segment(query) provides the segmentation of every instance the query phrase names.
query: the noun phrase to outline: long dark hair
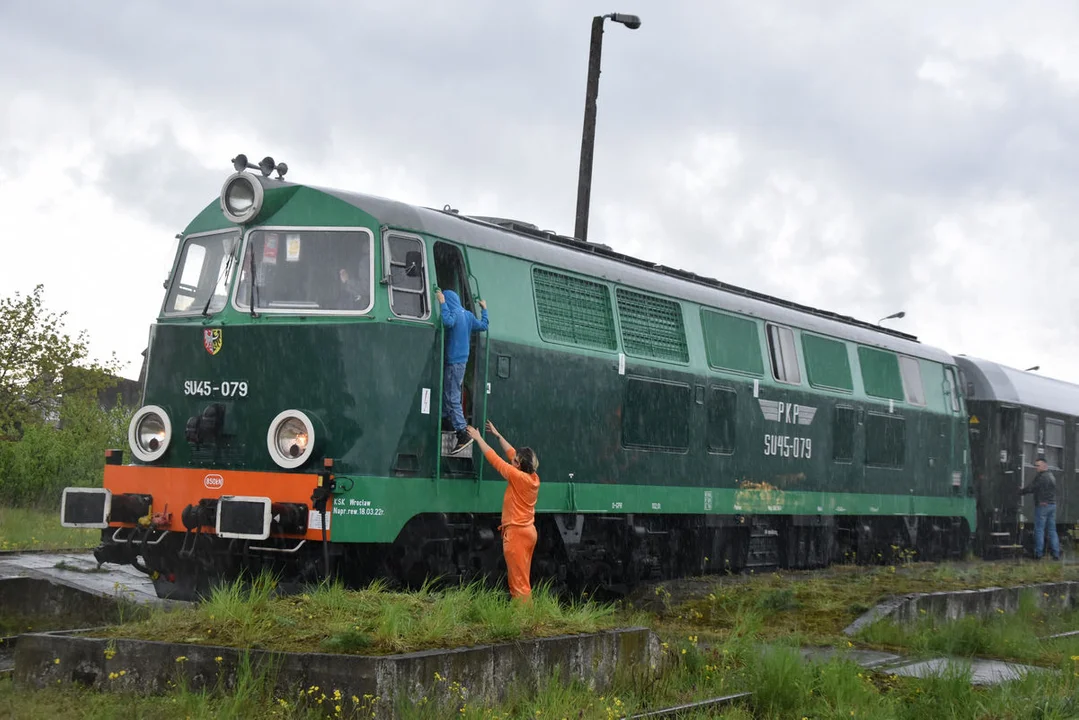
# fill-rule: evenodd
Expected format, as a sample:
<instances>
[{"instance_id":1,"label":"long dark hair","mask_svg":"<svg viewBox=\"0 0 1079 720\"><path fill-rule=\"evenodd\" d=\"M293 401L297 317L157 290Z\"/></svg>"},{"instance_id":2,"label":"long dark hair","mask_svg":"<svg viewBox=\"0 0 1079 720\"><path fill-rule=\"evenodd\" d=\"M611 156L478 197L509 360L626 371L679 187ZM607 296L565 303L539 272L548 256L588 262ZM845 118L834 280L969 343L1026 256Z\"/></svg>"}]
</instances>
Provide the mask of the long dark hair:
<instances>
[{"instance_id":1,"label":"long dark hair","mask_svg":"<svg viewBox=\"0 0 1079 720\"><path fill-rule=\"evenodd\" d=\"M535 473L538 467L539 462L535 452L529 447L525 447L518 450L516 454L519 469L528 474Z\"/></svg>"}]
</instances>

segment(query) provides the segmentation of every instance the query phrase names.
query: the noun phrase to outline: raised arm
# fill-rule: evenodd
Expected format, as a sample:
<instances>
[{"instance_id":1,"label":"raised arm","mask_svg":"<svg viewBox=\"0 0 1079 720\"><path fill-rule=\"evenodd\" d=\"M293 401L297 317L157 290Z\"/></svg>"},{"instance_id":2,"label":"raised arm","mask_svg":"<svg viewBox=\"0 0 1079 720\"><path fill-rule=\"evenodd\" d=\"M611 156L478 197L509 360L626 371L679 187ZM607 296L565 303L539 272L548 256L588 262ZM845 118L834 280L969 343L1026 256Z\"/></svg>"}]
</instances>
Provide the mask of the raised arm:
<instances>
[{"instance_id":1,"label":"raised arm","mask_svg":"<svg viewBox=\"0 0 1079 720\"><path fill-rule=\"evenodd\" d=\"M486 424L486 429L499 440L502 449L508 459L512 462L516 454L515 448L503 437L491 421L489 419Z\"/></svg>"},{"instance_id":2,"label":"raised arm","mask_svg":"<svg viewBox=\"0 0 1079 720\"><path fill-rule=\"evenodd\" d=\"M504 460L485 442L480 431L469 425L466 431L476 442L487 460L504 479L509 480L515 469L514 466Z\"/></svg>"},{"instance_id":3,"label":"raised arm","mask_svg":"<svg viewBox=\"0 0 1079 720\"><path fill-rule=\"evenodd\" d=\"M448 328L452 328L458 319L456 313L447 313L445 297L441 290L436 291L436 298L440 305L440 314L443 326Z\"/></svg>"},{"instance_id":4,"label":"raised arm","mask_svg":"<svg viewBox=\"0 0 1079 720\"><path fill-rule=\"evenodd\" d=\"M481 318L476 321L474 314L472 317L472 330L487 331L489 326L489 322L486 302L483 300L479 300L478 304L481 309Z\"/></svg>"}]
</instances>

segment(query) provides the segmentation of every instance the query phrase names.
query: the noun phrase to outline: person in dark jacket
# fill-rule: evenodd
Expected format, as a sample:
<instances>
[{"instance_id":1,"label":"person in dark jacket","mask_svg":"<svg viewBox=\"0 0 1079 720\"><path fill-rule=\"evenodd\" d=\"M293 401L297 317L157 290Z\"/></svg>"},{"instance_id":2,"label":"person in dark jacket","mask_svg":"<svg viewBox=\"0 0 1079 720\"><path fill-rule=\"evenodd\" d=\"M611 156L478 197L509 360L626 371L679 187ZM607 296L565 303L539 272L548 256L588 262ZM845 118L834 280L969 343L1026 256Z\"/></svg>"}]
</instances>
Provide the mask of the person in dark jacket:
<instances>
[{"instance_id":1,"label":"person in dark jacket","mask_svg":"<svg viewBox=\"0 0 1079 720\"><path fill-rule=\"evenodd\" d=\"M1050 550L1053 558L1059 561L1061 551L1056 527L1055 478L1049 470L1045 458L1039 456L1035 462L1036 476L1029 485L1020 489L1020 495L1033 494L1035 524L1034 522L1035 558L1040 560L1044 554L1045 535L1048 531Z\"/></svg>"},{"instance_id":2,"label":"person in dark jacket","mask_svg":"<svg viewBox=\"0 0 1079 720\"><path fill-rule=\"evenodd\" d=\"M467 425L462 410L462 386L470 350L471 334L476 331L487 331L489 324L486 302L479 299L478 304L481 309L481 318L477 319L473 313L463 307L456 292L447 290L437 292L436 296L440 304L442 323L446 331L445 354L445 366L443 384L443 417L449 419L456 434L457 441L451 453L455 454L463 450L474 441L466 431Z\"/></svg>"}]
</instances>

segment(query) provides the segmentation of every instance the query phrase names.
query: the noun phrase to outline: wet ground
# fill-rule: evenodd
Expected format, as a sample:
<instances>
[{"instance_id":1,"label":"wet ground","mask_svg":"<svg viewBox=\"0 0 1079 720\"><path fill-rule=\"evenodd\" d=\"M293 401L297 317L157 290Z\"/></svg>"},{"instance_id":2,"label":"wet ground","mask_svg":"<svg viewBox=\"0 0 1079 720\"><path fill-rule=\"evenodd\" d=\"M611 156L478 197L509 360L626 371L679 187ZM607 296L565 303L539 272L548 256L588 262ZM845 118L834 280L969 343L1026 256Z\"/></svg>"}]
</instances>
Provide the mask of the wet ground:
<instances>
[{"instance_id":1,"label":"wet ground","mask_svg":"<svg viewBox=\"0 0 1079 720\"><path fill-rule=\"evenodd\" d=\"M0 578L20 576L42 578L105 597L121 596L140 604L166 604L158 598L148 577L131 567L108 564L100 567L90 552L70 552L44 553L23 553L0 554ZM993 684L1017 678L1022 674L1040 669L1015 664L989 660L958 660L950 658L912 659L893 654L864 650L852 649L841 652L863 667L899 675L920 677L941 672L949 665L955 663L970 664L973 684ZM752 579L753 574L681 579L638 588L628 599L638 608L661 610L663 605L676 606L688 600L705 596L719 585L737 585ZM838 651L828 648L804 648L803 653L808 661L825 661ZM815 571L783 572L786 577L819 577L833 574L833 568ZM0 675L9 668L11 649L0 642ZM972 561L971 565L984 565L984 561ZM952 563L958 570L965 563Z\"/></svg>"},{"instance_id":2,"label":"wet ground","mask_svg":"<svg viewBox=\"0 0 1079 720\"><path fill-rule=\"evenodd\" d=\"M164 602L158 598L148 577L129 566L105 565L100 567L90 552L27 552L0 554L0 579L26 577L42 579L106 598L122 597L139 604L160 604ZM14 638L0 638L0 677L10 672L13 666ZM77 619L73 619L64 626L81 626Z\"/></svg>"},{"instance_id":3,"label":"wet ground","mask_svg":"<svg viewBox=\"0 0 1079 720\"><path fill-rule=\"evenodd\" d=\"M916 660L889 653L856 649L838 651L832 648L803 648L802 653L807 660L825 662L837 655L848 658L862 667L884 673L919 678L945 674L950 670L970 666L971 685L993 685L1017 679L1031 672L1045 672L1043 668L994 660L973 658L963 659L942 657Z\"/></svg>"},{"instance_id":4,"label":"wet ground","mask_svg":"<svg viewBox=\"0 0 1079 720\"><path fill-rule=\"evenodd\" d=\"M0 577L15 577L24 576L45 578L89 592L110 597L121 596L141 604L158 604L163 602L157 596L149 578L132 567L109 564L99 566L91 552L60 552L56 553L17 553L0 555Z\"/></svg>"}]
</instances>

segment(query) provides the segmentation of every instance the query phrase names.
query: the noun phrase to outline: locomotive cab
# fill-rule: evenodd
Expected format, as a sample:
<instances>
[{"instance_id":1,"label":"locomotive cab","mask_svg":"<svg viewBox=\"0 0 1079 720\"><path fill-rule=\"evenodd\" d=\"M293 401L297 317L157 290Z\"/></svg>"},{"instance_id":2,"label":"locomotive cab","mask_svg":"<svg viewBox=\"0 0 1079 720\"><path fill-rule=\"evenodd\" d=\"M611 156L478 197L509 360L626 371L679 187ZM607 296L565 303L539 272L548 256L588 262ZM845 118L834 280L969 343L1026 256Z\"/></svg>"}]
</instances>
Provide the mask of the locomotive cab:
<instances>
[{"instance_id":1,"label":"locomotive cab","mask_svg":"<svg viewBox=\"0 0 1079 720\"><path fill-rule=\"evenodd\" d=\"M246 171L239 157L236 172L225 181L218 203L211 204L182 232L157 322L151 328L143 389L144 403L130 423L130 463L121 466L119 450L107 466L102 489L70 488L63 496L61 513L64 526L102 528L98 560L132 564L150 573L163 596L194 597L207 589L205 578L235 575L237 551L261 559L256 564L304 581L328 576L344 551L333 540L363 541L365 527L356 520L384 516L388 477L476 477L471 451L448 457L441 427L442 331L433 299L435 286L457 291L465 308L474 312L478 287L460 247L405 228L390 228L352 202L329 192ZM472 342L465 383L466 420L481 425L487 349L481 337ZM361 552L346 565L358 575L370 574L378 554ZM332 526L334 511L345 518L338 533Z\"/></svg>"}]
</instances>

